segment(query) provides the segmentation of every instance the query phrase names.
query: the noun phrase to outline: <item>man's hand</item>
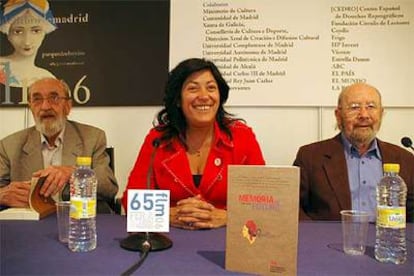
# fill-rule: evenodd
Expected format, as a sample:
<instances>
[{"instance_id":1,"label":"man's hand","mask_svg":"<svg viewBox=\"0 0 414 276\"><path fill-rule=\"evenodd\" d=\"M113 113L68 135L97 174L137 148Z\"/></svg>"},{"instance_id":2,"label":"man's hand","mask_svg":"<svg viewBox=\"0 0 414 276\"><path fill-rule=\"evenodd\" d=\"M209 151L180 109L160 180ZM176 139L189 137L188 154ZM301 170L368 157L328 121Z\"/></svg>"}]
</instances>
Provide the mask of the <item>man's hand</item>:
<instances>
[{"instance_id":1,"label":"man's hand","mask_svg":"<svg viewBox=\"0 0 414 276\"><path fill-rule=\"evenodd\" d=\"M0 189L0 205L3 205L11 207L29 207L29 198L31 183L30 181L26 181L20 182L14 181Z\"/></svg>"},{"instance_id":2,"label":"man's hand","mask_svg":"<svg viewBox=\"0 0 414 276\"><path fill-rule=\"evenodd\" d=\"M170 207L170 224L174 227L192 230L201 229L205 229L218 228L226 225L227 214L226 210L218 209L211 204L203 200L201 196L198 196L185 199L178 202L176 207Z\"/></svg>"},{"instance_id":3,"label":"man's hand","mask_svg":"<svg viewBox=\"0 0 414 276\"><path fill-rule=\"evenodd\" d=\"M40 194L46 197L56 194L63 189L67 182L68 184L75 167L71 166L49 166L48 168L40 170L34 173L33 172L33 177L44 177L46 178L40 190Z\"/></svg>"}]
</instances>

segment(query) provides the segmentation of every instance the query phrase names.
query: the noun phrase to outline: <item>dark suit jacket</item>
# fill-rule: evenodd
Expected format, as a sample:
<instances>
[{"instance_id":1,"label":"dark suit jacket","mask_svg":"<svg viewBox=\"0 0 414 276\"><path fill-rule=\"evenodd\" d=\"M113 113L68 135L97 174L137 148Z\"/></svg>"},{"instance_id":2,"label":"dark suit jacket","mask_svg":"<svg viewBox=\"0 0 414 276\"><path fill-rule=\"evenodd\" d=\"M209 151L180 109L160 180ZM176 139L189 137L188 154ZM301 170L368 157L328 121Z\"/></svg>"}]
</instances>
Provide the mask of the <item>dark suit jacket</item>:
<instances>
[{"instance_id":1,"label":"dark suit jacket","mask_svg":"<svg viewBox=\"0 0 414 276\"><path fill-rule=\"evenodd\" d=\"M105 151L106 145L106 137L104 131L95 127L71 121L67 121L64 134L62 156L62 165L75 165L77 156L92 156L92 167L95 171L98 179L97 195L99 200L103 200L112 202L118 190L118 186L113 173L109 166L109 158ZM12 181L27 181L31 179L32 173L43 168L43 159L40 144L40 133L33 126L10 135L0 141L0 188ZM63 196L69 196L64 194Z\"/></svg>"},{"instance_id":2,"label":"dark suit jacket","mask_svg":"<svg viewBox=\"0 0 414 276\"><path fill-rule=\"evenodd\" d=\"M340 133L338 135L330 139L303 146L298 151L294 165L299 166L301 170L300 193L300 219L327 220L340 220L340 210L351 209L351 200L346 161ZM383 163L396 163L400 164L400 176L405 180L408 189L407 198L407 221L413 221L414 197L414 155L402 148L398 146L378 140L378 144L381 154Z\"/></svg>"}]
</instances>

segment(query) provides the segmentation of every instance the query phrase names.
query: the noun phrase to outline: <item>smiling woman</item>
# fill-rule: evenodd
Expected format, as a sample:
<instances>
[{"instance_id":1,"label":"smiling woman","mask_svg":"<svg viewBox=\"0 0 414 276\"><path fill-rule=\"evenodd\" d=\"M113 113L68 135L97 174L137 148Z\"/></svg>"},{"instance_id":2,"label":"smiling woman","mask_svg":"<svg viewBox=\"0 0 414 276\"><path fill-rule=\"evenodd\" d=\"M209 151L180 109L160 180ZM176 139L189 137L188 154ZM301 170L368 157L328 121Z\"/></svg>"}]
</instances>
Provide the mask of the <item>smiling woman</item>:
<instances>
[{"instance_id":1,"label":"smiling woman","mask_svg":"<svg viewBox=\"0 0 414 276\"><path fill-rule=\"evenodd\" d=\"M198 58L191 58L181 62L171 71L166 85L164 99L164 108L157 114L157 123L149 132L140 151L134 167L130 175L123 199L123 206L127 206L128 189L141 189L150 184L151 188L170 190L171 201L170 216L170 222L172 226L191 230L216 228L226 225L227 211L227 169L229 164L252 165L261 165L265 163L260 147L251 128L240 119L235 118L225 110L224 105L229 97L229 87L219 70L213 62ZM148 180L148 171L152 172Z\"/></svg>"},{"instance_id":2,"label":"smiling woman","mask_svg":"<svg viewBox=\"0 0 414 276\"><path fill-rule=\"evenodd\" d=\"M3 5L3 9L0 14L0 31L7 35L9 41L13 48L13 52L9 55L0 57L0 82L11 87L27 87L33 82L38 79L46 77L55 77L52 73L45 69L36 66L35 61L39 47L41 46L46 34L56 29L56 26L51 23L52 16L48 2L44 0L40 0L35 3L23 1L8 1Z\"/></svg>"}]
</instances>

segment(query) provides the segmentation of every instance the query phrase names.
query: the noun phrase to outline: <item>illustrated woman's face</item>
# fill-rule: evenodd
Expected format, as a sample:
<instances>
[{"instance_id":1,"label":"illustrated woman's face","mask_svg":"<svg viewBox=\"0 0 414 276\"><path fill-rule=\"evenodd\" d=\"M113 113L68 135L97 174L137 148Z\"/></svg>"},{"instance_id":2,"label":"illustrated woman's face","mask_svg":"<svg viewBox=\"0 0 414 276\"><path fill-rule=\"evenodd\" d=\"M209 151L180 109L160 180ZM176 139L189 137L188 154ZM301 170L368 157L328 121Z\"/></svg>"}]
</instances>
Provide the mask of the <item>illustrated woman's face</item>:
<instances>
[{"instance_id":1,"label":"illustrated woman's face","mask_svg":"<svg viewBox=\"0 0 414 276\"><path fill-rule=\"evenodd\" d=\"M45 36L45 33L42 20L33 16L29 12L14 21L11 25L9 30L8 39L14 48L16 53L23 56L31 56L36 54Z\"/></svg>"}]
</instances>

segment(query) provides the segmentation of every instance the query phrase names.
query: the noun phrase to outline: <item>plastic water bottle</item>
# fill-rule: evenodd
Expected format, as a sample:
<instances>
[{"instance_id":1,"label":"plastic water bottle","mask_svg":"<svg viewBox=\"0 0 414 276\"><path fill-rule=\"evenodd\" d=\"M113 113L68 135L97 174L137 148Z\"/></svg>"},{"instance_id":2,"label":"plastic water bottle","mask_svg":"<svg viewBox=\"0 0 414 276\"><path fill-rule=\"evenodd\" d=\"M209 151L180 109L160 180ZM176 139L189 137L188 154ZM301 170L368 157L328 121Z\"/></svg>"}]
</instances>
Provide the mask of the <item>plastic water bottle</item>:
<instances>
[{"instance_id":1,"label":"plastic water bottle","mask_svg":"<svg viewBox=\"0 0 414 276\"><path fill-rule=\"evenodd\" d=\"M384 164L383 167L384 171L384 175L377 187L377 209L376 232L375 257L379 262L388 262L398 264L405 263L407 254L405 233L406 229L406 206L407 187L403 179L398 174L400 169L399 164Z\"/></svg>"},{"instance_id":2,"label":"plastic water bottle","mask_svg":"<svg viewBox=\"0 0 414 276\"><path fill-rule=\"evenodd\" d=\"M68 246L71 251L78 252L85 252L90 251L96 248L97 241L96 226L96 205L97 179L95 173L91 168L91 157L77 157L77 167L72 175L70 186L70 199L71 203L69 229L69 233Z\"/></svg>"}]
</instances>

